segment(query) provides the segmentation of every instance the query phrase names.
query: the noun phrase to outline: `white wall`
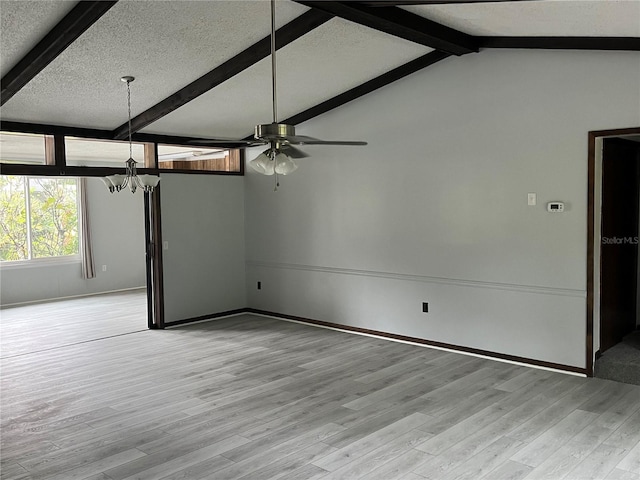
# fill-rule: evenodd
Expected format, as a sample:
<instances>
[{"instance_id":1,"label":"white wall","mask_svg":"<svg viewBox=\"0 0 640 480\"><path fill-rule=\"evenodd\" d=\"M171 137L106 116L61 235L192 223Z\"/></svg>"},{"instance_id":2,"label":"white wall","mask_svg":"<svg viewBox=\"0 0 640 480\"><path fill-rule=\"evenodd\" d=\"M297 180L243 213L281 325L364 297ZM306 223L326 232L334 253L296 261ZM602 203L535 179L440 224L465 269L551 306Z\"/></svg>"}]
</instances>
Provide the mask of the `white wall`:
<instances>
[{"instance_id":1,"label":"white wall","mask_svg":"<svg viewBox=\"0 0 640 480\"><path fill-rule=\"evenodd\" d=\"M133 195L124 191L118 194L110 194L99 179L89 177L87 184L88 204L97 277L87 280L82 279L80 262L41 266L15 267L2 267L0 271L0 303L4 305L111 291L145 286L144 204L142 194ZM101 266L107 265L107 271L103 272Z\"/></svg>"},{"instance_id":2,"label":"white wall","mask_svg":"<svg viewBox=\"0 0 640 480\"><path fill-rule=\"evenodd\" d=\"M579 367L585 367L586 285L587 131L640 125L640 54L627 52L491 51L449 59L298 127L299 133L330 139L360 139L369 141L369 147L304 147L313 157L300 161L300 170L282 180L281 190L274 194L272 179L250 173L246 177L247 292L250 307L406 335ZM565 214L546 213L547 201L565 201ZM537 192L538 206L527 206L527 192ZM429 301L430 314L421 313L422 301ZM256 281L261 281L264 289L257 291Z\"/></svg>"},{"instance_id":3,"label":"white wall","mask_svg":"<svg viewBox=\"0 0 640 480\"><path fill-rule=\"evenodd\" d=\"M195 175L166 174L161 177L162 232L163 241L168 243L168 250L163 250L165 322L173 322L246 307L245 283L244 228L244 178L236 176Z\"/></svg>"}]
</instances>

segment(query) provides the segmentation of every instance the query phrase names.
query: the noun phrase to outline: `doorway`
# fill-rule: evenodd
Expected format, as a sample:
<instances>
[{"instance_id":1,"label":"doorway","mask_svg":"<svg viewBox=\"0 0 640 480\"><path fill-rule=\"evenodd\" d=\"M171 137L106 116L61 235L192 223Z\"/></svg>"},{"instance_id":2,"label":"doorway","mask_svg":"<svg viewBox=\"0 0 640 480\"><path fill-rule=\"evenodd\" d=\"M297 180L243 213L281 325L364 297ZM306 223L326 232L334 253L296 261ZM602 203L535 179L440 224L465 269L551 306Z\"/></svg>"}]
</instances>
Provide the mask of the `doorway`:
<instances>
[{"instance_id":1,"label":"doorway","mask_svg":"<svg viewBox=\"0 0 640 480\"><path fill-rule=\"evenodd\" d=\"M640 319L639 268L638 242L640 220L640 128L614 131L590 132L589 193L589 239L587 281L587 369L590 375L633 383L640 382L640 337L636 329Z\"/></svg>"},{"instance_id":2,"label":"doorway","mask_svg":"<svg viewBox=\"0 0 640 480\"><path fill-rule=\"evenodd\" d=\"M619 343L637 327L638 249L638 223L640 180L640 143L623 137L603 139L602 174L601 241L600 250L601 263L600 342L600 355Z\"/></svg>"}]
</instances>

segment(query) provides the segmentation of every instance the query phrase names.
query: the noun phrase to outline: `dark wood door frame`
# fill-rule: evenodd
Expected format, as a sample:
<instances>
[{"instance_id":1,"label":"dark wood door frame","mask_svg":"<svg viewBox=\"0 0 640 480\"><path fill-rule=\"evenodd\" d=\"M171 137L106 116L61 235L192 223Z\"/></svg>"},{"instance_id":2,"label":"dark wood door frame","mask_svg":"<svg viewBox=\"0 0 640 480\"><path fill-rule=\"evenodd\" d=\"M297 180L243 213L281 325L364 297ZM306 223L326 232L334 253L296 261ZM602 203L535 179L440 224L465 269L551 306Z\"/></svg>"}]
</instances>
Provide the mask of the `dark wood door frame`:
<instances>
[{"instance_id":1,"label":"dark wood door frame","mask_svg":"<svg viewBox=\"0 0 640 480\"><path fill-rule=\"evenodd\" d=\"M587 220L587 280L586 291L587 289L586 302L587 319L586 328L586 365L587 375L593 377L594 343L594 307L596 292L594 291L595 285L595 240L597 232L595 230L595 193L597 188L595 174L596 174L597 140L606 137L615 137L629 135L636 135L640 134L640 127L593 131L588 133L588 197Z\"/></svg>"},{"instance_id":2,"label":"dark wood door frame","mask_svg":"<svg viewBox=\"0 0 640 480\"><path fill-rule=\"evenodd\" d=\"M145 207L145 231L146 253L146 271L147 279L148 329L165 329L164 314L164 295L163 264L161 198L161 185L157 185L153 193L144 193ZM158 168L158 149L156 144L145 147L145 156L147 154L152 168Z\"/></svg>"}]
</instances>

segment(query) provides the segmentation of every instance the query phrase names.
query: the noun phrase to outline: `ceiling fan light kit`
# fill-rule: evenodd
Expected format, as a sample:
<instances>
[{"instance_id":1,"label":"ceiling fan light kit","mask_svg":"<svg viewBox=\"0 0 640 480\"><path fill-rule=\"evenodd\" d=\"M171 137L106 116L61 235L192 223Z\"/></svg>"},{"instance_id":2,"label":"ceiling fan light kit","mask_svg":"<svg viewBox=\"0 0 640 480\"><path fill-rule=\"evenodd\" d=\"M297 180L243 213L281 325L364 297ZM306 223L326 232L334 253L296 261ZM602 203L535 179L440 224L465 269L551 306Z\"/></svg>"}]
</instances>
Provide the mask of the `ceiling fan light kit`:
<instances>
[{"instance_id":1,"label":"ceiling fan light kit","mask_svg":"<svg viewBox=\"0 0 640 480\"><path fill-rule=\"evenodd\" d=\"M283 152L283 144L280 142L286 142L287 136L295 135L295 126L284 124L273 123L256 125L254 137L258 140L267 141L272 145L249 163L254 170L264 175L270 176L275 174L282 175L287 175L295 171L298 167L294 160Z\"/></svg>"},{"instance_id":2,"label":"ceiling fan light kit","mask_svg":"<svg viewBox=\"0 0 640 480\"><path fill-rule=\"evenodd\" d=\"M275 174L282 175L287 175L294 172L298 167L294 160L281 151L278 147L274 148L270 148L261 153L254 159L250 163L253 169L262 174L270 176Z\"/></svg>"},{"instance_id":3,"label":"ceiling fan light kit","mask_svg":"<svg viewBox=\"0 0 640 480\"><path fill-rule=\"evenodd\" d=\"M126 82L127 86L128 121L129 158L125 163L125 174L116 174L105 177L101 179L111 193L118 192L128 187L133 194L139 188L147 193L152 193L154 189L158 184L160 180L160 176L146 175L137 176L137 163L132 157L132 140L131 117L131 104L130 83L136 79L131 76L122 76L121 81Z\"/></svg>"}]
</instances>

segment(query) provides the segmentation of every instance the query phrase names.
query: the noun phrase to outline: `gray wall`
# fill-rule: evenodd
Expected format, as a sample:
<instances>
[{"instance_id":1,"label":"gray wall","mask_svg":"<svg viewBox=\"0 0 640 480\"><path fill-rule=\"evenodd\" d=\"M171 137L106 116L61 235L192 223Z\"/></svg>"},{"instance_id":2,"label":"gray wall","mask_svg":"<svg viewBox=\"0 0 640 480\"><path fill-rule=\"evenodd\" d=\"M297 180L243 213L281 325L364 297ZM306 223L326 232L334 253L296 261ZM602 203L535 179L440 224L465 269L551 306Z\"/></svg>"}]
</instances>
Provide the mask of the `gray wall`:
<instances>
[{"instance_id":1,"label":"gray wall","mask_svg":"<svg viewBox=\"0 0 640 480\"><path fill-rule=\"evenodd\" d=\"M144 207L142 193L133 195L127 191L111 195L99 179L89 178L87 184L88 204L97 277L85 281L81 276L81 266L79 262L41 266L13 267L3 267L0 271L0 303L4 305L104 292L145 286ZM101 270L102 264L107 266L106 273Z\"/></svg>"},{"instance_id":2,"label":"gray wall","mask_svg":"<svg viewBox=\"0 0 640 480\"><path fill-rule=\"evenodd\" d=\"M171 322L246 307L245 284L244 228L244 177L205 175L189 175L171 174L162 176L161 187L162 221L162 235L169 248L163 251L165 311L165 322Z\"/></svg>"},{"instance_id":3,"label":"gray wall","mask_svg":"<svg viewBox=\"0 0 640 480\"><path fill-rule=\"evenodd\" d=\"M299 170L281 182L280 192L273 193L272 179L251 173L246 176L247 274L248 305L252 307L580 367L585 367L586 290L587 131L640 125L640 54L623 52L491 51L447 60L299 127L299 132L322 138L369 140L369 147L305 147L312 157L301 161ZM564 200L567 210L561 214L546 213L547 201ZM527 206L527 192L537 192L538 206ZM429 301L430 313L421 313L422 301ZM263 290L256 290L256 281L262 281Z\"/></svg>"}]
</instances>

